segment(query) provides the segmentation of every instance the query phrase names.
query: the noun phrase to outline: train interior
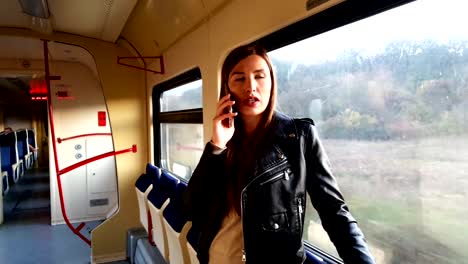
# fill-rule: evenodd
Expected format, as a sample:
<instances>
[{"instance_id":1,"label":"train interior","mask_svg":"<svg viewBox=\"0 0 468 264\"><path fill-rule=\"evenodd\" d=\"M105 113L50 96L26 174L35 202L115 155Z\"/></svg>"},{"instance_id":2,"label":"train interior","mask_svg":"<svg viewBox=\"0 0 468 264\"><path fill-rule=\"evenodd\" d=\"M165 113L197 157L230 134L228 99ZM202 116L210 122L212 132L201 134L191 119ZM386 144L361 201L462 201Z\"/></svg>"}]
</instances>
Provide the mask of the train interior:
<instances>
[{"instance_id":1,"label":"train interior","mask_svg":"<svg viewBox=\"0 0 468 264\"><path fill-rule=\"evenodd\" d=\"M345 0L283 0L189 0L171 1L149 0L60 1L56 0L1 0L0 5L0 161L1 166L0 225L0 263L198 263L196 234L199 229L188 222L179 205L180 198L211 134L213 114L218 100L220 66L232 47L257 41L265 46L273 60L278 76L280 110L295 117L306 116L314 119L323 138L341 186L365 234L377 263L465 263L468 210L457 205L466 203L468 184L466 180L468 120L468 46L462 0L450 0L443 4L433 0L393 0L371 1ZM310 213L304 233L306 263L343 263L321 226L318 215ZM313 212L309 199L306 211ZM416 13L426 14L415 20Z\"/></svg>"}]
</instances>

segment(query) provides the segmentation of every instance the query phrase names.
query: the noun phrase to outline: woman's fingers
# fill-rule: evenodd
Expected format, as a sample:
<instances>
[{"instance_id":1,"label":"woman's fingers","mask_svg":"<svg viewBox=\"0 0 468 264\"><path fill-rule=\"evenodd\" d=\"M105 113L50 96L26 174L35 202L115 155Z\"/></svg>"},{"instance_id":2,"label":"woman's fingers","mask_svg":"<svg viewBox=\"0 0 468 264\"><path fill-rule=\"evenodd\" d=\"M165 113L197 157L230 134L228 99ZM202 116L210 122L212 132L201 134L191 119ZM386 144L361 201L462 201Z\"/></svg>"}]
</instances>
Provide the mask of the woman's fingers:
<instances>
[{"instance_id":1,"label":"woman's fingers","mask_svg":"<svg viewBox=\"0 0 468 264\"><path fill-rule=\"evenodd\" d=\"M231 111L227 111L225 110L231 107L235 104L235 101L227 100L220 104L219 104L217 109L216 116L219 116L228 112L232 112Z\"/></svg>"},{"instance_id":2,"label":"woman's fingers","mask_svg":"<svg viewBox=\"0 0 468 264\"><path fill-rule=\"evenodd\" d=\"M216 122L218 122L227 118L233 118L239 114L236 112L232 112L234 113L225 113L215 117L213 121Z\"/></svg>"},{"instance_id":3,"label":"woman's fingers","mask_svg":"<svg viewBox=\"0 0 468 264\"><path fill-rule=\"evenodd\" d=\"M229 101L231 95L229 94L225 95L224 97L220 98L217 104L217 108L219 108L220 105L227 101Z\"/></svg>"}]
</instances>

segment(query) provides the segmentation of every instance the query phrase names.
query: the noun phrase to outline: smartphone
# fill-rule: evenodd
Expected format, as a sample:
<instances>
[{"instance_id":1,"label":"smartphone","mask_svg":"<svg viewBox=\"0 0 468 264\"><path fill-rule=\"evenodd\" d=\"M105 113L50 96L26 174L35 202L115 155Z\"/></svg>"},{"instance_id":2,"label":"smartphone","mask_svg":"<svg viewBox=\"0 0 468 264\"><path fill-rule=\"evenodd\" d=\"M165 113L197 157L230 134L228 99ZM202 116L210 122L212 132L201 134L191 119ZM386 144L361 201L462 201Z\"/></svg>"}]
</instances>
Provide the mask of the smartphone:
<instances>
[{"instance_id":1,"label":"smartphone","mask_svg":"<svg viewBox=\"0 0 468 264\"><path fill-rule=\"evenodd\" d=\"M233 123L233 118L227 118L223 120L222 121L223 126L228 127L228 128L232 127ZM233 107L231 106L229 106L225 108L223 112L226 113L232 113L233 111ZM225 95L230 94L230 92L226 84L224 87L225 91ZM231 100L233 97L231 93L231 95Z\"/></svg>"},{"instance_id":2,"label":"smartphone","mask_svg":"<svg viewBox=\"0 0 468 264\"><path fill-rule=\"evenodd\" d=\"M226 127L232 127L233 123L233 118L229 117L231 118L227 118L223 120L222 119L222 124ZM224 113L232 113L233 111L233 110L232 106L229 106L224 109Z\"/></svg>"}]
</instances>

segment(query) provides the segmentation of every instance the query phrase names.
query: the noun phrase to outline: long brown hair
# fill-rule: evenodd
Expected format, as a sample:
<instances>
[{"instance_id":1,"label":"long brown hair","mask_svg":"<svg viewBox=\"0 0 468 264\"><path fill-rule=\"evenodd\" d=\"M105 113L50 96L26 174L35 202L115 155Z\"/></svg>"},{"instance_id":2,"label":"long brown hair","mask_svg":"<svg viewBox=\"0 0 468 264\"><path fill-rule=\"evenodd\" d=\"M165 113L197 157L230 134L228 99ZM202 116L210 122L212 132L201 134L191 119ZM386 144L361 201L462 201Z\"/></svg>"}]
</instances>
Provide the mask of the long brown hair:
<instances>
[{"instance_id":1,"label":"long brown hair","mask_svg":"<svg viewBox=\"0 0 468 264\"><path fill-rule=\"evenodd\" d=\"M226 174L229 179L227 183L228 207L230 208L234 207L238 214L240 214L240 196L243 189L248 182L249 178L253 173L255 165L255 160L262 146L266 143L267 139L266 135L273 117L276 105L276 99L277 91L275 75L271 61L268 56L266 50L258 44L254 43L238 47L230 52L223 64L221 74L221 85L220 98L226 95L229 91L228 83L230 74L234 67L242 60L251 55L257 55L263 58L267 64L269 69L271 80L271 89L269 101L267 106L254 133L248 137L246 133L240 117L235 118L234 124L235 130L233 137L227 144Z\"/></svg>"}]
</instances>

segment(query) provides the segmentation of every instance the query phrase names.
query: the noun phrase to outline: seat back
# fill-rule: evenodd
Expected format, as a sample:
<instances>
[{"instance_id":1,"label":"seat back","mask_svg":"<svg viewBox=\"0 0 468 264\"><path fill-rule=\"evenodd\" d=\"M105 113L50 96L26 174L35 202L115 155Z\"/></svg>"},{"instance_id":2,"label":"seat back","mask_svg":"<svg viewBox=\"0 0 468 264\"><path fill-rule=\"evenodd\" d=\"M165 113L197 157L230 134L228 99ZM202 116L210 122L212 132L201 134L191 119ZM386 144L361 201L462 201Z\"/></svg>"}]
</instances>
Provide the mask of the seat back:
<instances>
[{"instance_id":1,"label":"seat back","mask_svg":"<svg viewBox=\"0 0 468 264\"><path fill-rule=\"evenodd\" d=\"M187 222L187 216L183 214L182 207L182 196L187 186L185 183L182 182L178 184L176 192L170 197L170 201L166 208L164 209L163 214L163 221L167 235L168 246L169 250L169 263L190 263L190 258L188 254L186 234L188 229L182 232L183 228Z\"/></svg>"},{"instance_id":2,"label":"seat back","mask_svg":"<svg viewBox=\"0 0 468 264\"><path fill-rule=\"evenodd\" d=\"M173 175L165 170L161 170L161 176L158 184L153 186L152 190L148 193L148 207L150 214L152 226L152 236L155 244L167 262L169 259L169 251L167 245L167 237L165 229L162 218L162 212L169 202L169 197L175 193L177 186L179 182L178 178Z\"/></svg>"},{"instance_id":3,"label":"seat back","mask_svg":"<svg viewBox=\"0 0 468 264\"><path fill-rule=\"evenodd\" d=\"M138 205L139 209L140 221L145 230L149 233L148 220L148 210L146 200L148 194L152 188L152 184L150 176L145 173L144 173L140 175L135 184L135 189L137 197Z\"/></svg>"},{"instance_id":4,"label":"seat back","mask_svg":"<svg viewBox=\"0 0 468 264\"><path fill-rule=\"evenodd\" d=\"M0 138L1 164L1 170L6 171L9 177L15 182L18 180L19 175L19 171L17 168L19 163L18 159L16 143L16 136L15 131L7 134L0 134Z\"/></svg>"},{"instance_id":5,"label":"seat back","mask_svg":"<svg viewBox=\"0 0 468 264\"><path fill-rule=\"evenodd\" d=\"M150 216L148 212L147 197L153 186L158 184L160 177L160 169L155 166L151 164L147 164L146 169L146 173L142 174L137 180L135 184L135 191L136 191L139 208L140 221L147 232L149 236L151 236L151 221L149 220ZM149 240L152 241L152 236Z\"/></svg>"},{"instance_id":6,"label":"seat back","mask_svg":"<svg viewBox=\"0 0 468 264\"><path fill-rule=\"evenodd\" d=\"M36 134L34 129L27 129L27 132L28 144L35 148L37 148L37 141ZM33 152L32 155L33 161L36 161L37 159L37 152Z\"/></svg>"},{"instance_id":7,"label":"seat back","mask_svg":"<svg viewBox=\"0 0 468 264\"><path fill-rule=\"evenodd\" d=\"M13 160L11 156L11 150L12 146L8 142L8 140L7 135L1 134L0 137L0 152L1 158L0 163L1 161L1 171L5 171L10 175L12 175L12 170L11 166L13 162Z\"/></svg>"},{"instance_id":8,"label":"seat back","mask_svg":"<svg viewBox=\"0 0 468 264\"><path fill-rule=\"evenodd\" d=\"M0 180L2 184L2 190L1 190L3 195L7 194L9 190L9 184L8 175L6 171L0 171ZM0 211L0 215L2 213L1 209Z\"/></svg>"},{"instance_id":9,"label":"seat back","mask_svg":"<svg viewBox=\"0 0 468 264\"><path fill-rule=\"evenodd\" d=\"M28 154L28 150L27 135L26 130L20 130L16 131L17 138L17 142L18 156L20 160L24 160L25 156Z\"/></svg>"},{"instance_id":10,"label":"seat back","mask_svg":"<svg viewBox=\"0 0 468 264\"><path fill-rule=\"evenodd\" d=\"M32 156L31 152L29 150L28 139L26 130L23 129L21 130L16 131L17 139L17 145L18 155L19 159L23 161L23 169L26 169L31 168L32 164L31 160Z\"/></svg>"}]
</instances>

